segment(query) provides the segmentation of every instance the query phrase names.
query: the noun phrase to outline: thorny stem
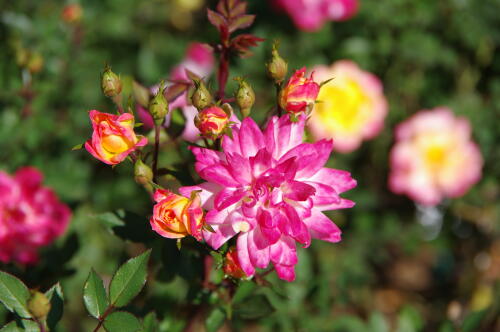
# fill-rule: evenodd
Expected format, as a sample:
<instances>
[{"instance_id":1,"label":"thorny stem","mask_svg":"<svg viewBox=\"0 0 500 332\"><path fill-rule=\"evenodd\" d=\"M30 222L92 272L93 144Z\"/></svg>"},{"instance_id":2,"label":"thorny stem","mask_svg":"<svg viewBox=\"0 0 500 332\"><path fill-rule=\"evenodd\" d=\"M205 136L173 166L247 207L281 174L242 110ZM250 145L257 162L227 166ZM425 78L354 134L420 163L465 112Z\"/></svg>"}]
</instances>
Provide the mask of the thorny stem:
<instances>
[{"instance_id":1,"label":"thorny stem","mask_svg":"<svg viewBox=\"0 0 500 332\"><path fill-rule=\"evenodd\" d=\"M109 314L113 311L114 307L113 305L110 305L103 314L103 315L99 317L99 322L95 329L94 328L93 332L97 332L101 327L104 322L104 321Z\"/></svg>"},{"instance_id":2,"label":"thorny stem","mask_svg":"<svg viewBox=\"0 0 500 332\"><path fill-rule=\"evenodd\" d=\"M155 129L154 127L155 133L154 153L153 164L153 180L156 184L157 180L157 175L158 155L159 151L160 135L160 129L161 129L159 124L155 124Z\"/></svg>"}]
</instances>

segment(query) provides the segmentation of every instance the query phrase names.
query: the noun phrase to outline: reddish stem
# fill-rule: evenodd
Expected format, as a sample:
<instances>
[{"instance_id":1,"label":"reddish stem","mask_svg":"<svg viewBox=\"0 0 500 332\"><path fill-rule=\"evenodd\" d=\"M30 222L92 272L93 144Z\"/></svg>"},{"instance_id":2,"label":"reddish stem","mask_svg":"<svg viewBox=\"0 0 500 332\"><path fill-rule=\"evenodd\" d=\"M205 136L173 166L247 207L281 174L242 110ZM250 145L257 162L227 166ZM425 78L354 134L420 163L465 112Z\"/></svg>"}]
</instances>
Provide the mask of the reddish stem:
<instances>
[{"instance_id":1,"label":"reddish stem","mask_svg":"<svg viewBox=\"0 0 500 332\"><path fill-rule=\"evenodd\" d=\"M229 63L228 50L223 43L222 48L220 55L218 71L217 75L218 83L219 88L217 94L217 99L223 101L225 97L225 90L229 75Z\"/></svg>"}]
</instances>

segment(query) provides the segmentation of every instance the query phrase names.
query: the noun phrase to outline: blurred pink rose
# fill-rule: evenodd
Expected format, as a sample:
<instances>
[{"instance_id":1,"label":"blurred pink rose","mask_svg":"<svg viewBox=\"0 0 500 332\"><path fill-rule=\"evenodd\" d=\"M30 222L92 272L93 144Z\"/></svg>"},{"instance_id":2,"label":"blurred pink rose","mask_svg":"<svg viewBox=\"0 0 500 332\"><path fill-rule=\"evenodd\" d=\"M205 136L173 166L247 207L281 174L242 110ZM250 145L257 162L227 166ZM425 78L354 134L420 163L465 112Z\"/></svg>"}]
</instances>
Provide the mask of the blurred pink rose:
<instances>
[{"instance_id":1,"label":"blurred pink rose","mask_svg":"<svg viewBox=\"0 0 500 332\"><path fill-rule=\"evenodd\" d=\"M51 189L42 186L42 174L34 168L30 167L20 168L13 177L0 171L0 261L6 263L13 261L25 264L35 264L38 259L37 249L51 243L66 230L71 214L70 209L59 201L56 195Z\"/></svg>"},{"instance_id":2,"label":"blurred pink rose","mask_svg":"<svg viewBox=\"0 0 500 332\"><path fill-rule=\"evenodd\" d=\"M395 131L396 143L391 151L391 170L389 178L389 186L392 191L399 194L405 194L420 204L431 206L438 204L444 197L458 197L464 195L470 187L481 178L481 170L483 162L478 146L471 139L471 130L468 120L463 117L456 117L450 109L443 107L430 110L423 110L397 126Z\"/></svg>"},{"instance_id":3,"label":"blurred pink rose","mask_svg":"<svg viewBox=\"0 0 500 332\"><path fill-rule=\"evenodd\" d=\"M332 66L318 66L314 68L315 81L319 83L331 79L331 81L321 87L319 94L308 124L310 131L316 140L330 138L334 140L334 150L341 152L350 152L358 148L363 140L370 139L376 136L383 129L384 120L388 110L387 103L380 80L374 75L359 68L354 62L347 60L336 61Z\"/></svg>"},{"instance_id":4,"label":"blurred pink rose","mask_svg":"<svg viewBox=\"0 0 500 332\"><path fill-rule=\"evenodd\" d=\"M358 0L275 0L276 5L288 13L298 28L307 31L315 31L320 29L326 21L342 21L350 18L358 11Z\"/></svg>"},{"instance_id":5,"label":"blurred pink rose","mask_svg":"<svg viewBox=\"0 0 500 332\"><path fill-rule=\"evenodd\" d=\"M209 75L213 69L214 59L212 50L206 45L199 43L191 43L186 52L186 58L180 64L173 68L169 78L171 80L191 82L184 71L187 69L203 78ZM186 125L182 135L185 140L193 142L199 138L199 132L194 123L194 118L197 113L196 108L188 104L187 93L183 93L172 102L170 103L169 108L171 111L177 108L181 108L186 119ZM146 109L138 106L137 111L140 118L146 127L153 128L153 121L151 116ZM170 122L170 111L164 125L168 126ZM156 93L158 86L153 86L151 92Z\"/></svg>"}]
</instances>

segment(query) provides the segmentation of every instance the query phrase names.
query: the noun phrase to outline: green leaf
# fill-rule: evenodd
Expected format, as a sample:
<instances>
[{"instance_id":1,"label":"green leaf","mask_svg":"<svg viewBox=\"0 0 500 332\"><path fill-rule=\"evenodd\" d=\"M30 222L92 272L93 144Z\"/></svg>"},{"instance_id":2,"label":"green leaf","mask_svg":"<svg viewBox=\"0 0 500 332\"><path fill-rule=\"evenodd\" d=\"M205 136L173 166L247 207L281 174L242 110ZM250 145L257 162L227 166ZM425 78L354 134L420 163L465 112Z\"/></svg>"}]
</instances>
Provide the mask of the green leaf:
<instances>
[{"instance_id":1,"label":"green leaf","mask_svg":"<svg viewBox=\"0 0 500 332\"><path fill-rule=\"evenodd\" d=\"M373 332L387 332L389 331L389 327L387 322L384 317L380 312L373 312L370 317L369 322L369 326L370 326L369 330Z\"/></svg>"},{"instance_id":2,"label":"green leaf","mask_svg":"<svg viewBox=\"0 0 500 332\"><path fill-rule=\"evenodd\" d=\"M155 312L150 312L144 317L143 322L142 332L157 332L159 327L159 324Z\"/></svg>"},{"instance_id":3,"label":"green leaf","mask_svg":"<svg viewBox=\"0 0 500 332\"><path fill-rule=\"evenodd\" d=\"M107 212L96 216L96 218L107 226L111 228L117 226L123 226L125 223L115 214L111 212Z\"/></svg>"},{"instance_id":4,"label":"green leaf","mask_svg":"<svg viewBox=\"0 0 500 332\"><path fill-rule=\"evenodd\" d=\"M24 329L23 331L26 332L40 332L40 329L38 325L35 321L26 319L23 319L22 322Z\"/></svg>"},{"instance_id":5,"label":"green leaf","mask_svg":"<svg viewBox=\"0 0 500 332\"><path fill-rule=\"evenodd\" d=\"M253 296L242 302L234 306L234 313L240 317L244 319L257 319L273 313L275 309L273 307L265 295L260 294Z\"/></svg>"},{"instance_id":6,"label":"green leaf","mask_svg":"<svg viewBox=\"0 0 500 332\"><path fill-rule=\"evenodd\" d=\"M121 311L116 311L107 316L104 322L104 328L109 332L134 332L138 331L141 327L140 321L133 315L127 312Z\"/></svg>"},{"instance_id":7,"label":"green leaf","mask_svg":"<svg viewBox=\"0 0 500 332\"><path fill-rule=\"evenodd\" d=\"M146 281L147 271L147 264L151 251L151 249L138 256L129 260L120 267L113 277L110 284L109 293L111 304L117 307L120 307L125 305L139 293L143 287Z\"/></svg>"},{"instance_id":8,"label":"green leaf","mask_svg":"<svg viewBox=\"0 0 500 332\"><path fill-rule=\"evenodd\" d=\"M83 294L83 299L88 312L94 317L97 318L101 317L107 308L108 306L108 301L104 287L102 279L97 275L92 268L84 285Z\"/></svg>"},{"instance_id":9,"label":"green leaf","mask_svg":"<svg viewBox=\"0 0 500 332\"><path fill-rule=\"evenodd\" d=\"M22 332L22 330L16 325L15 321L13 321L3 326L0 330L0 332Z\"/></svg>"},{"instance_id":10,"label":"green leaf","mask_svg":"<svg viewBox=\"0 0 500 332\"><path fill-rule=\"evenodd\" d=\"M73 146L71 150L73 151L82 149L84 145L84 143L79 143L81 144L78 144L74 146Z\"/></svg>"},{"instance_id":11,"label":"green leaf","mask_svg":"<svg viewBox=\"0 0 500 332\"><path fill-rule=\"evenodd\" d=\"M464 319L462 327L462 331L465 332L470 332L477 331L483 319L487 312L487 310L484 310L480 311L475 311L468 314Z\"/></svg>"},{"instance_id":12,"label":"green leaf","mask_svg":"<svg viewBox=\"0 0 500 332\"><path fill-rule=\"evenodd\" d=\"M244 300L253 293L256 287L256 283L249 281L241 281L232 299L232 303L235 304L242 302Z\"/></svg>"},{"instance_id":13,"label":"green leaf","mask_svg":"<svg viewBox=\"0 0 500 332\"><path fill-rule=\"evenodd\" d=\"M222 325L224 324L226 316L224 310L221 309L223 308L217 307L212 310L208 316L205 323L205 327L207 332L217 332Z\"/></svg>"},{"instance_id":14,"label":"green leaf","mask_svg":"<svg viewBox=\"0 0 500 332\"><path fill-rule=\"evenodd\" d=\"M15 312L20 316L24 318L30 318L31 316L27 308L27 300L31 297L28 288L17 278L7 273L0 271L0 302L2 302L9 311Z\"/></svg>"},{"instance_id":15,"label":"green leaf","mask_svg":"<svg viewBox=\"0 0 500 332\"><path fill-rule=\"evenodd\" d=\"M51 304L51 309L47 317L47 324L50 330L54 330L56 325L62 317L63 313L64 303L64 298L63 294L62 289L59 283L57 283L46 292L45 295L49 300Z\"/></svg>"}]
</instances>

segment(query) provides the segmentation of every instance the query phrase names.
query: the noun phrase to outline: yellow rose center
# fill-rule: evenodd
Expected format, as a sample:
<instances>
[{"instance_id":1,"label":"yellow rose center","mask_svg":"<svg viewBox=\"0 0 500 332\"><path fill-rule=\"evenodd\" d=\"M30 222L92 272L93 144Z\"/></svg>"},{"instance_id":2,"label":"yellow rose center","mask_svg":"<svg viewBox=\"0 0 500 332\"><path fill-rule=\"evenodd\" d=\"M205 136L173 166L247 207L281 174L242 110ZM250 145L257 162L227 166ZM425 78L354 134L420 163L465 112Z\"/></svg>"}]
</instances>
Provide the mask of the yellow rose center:
<instances>
[{"instance_id":1,"label":"yellow rose center","mask_svg":"<svg viewBox=\"0 0 500 332\"><path fill-rule=\"evenodd\" d=\"M356 81L350 79L346 79L342 81L336 81L334 80L321 88L318 98L318 102L315 106L315 111L324 125L330 130L344 132L358 132L369 118L370 100Z\"/></svg>"},{"instance_id":2,"label":"yellow rose center","mask_svg":"<svg viewBox=\"0 0 500 332\"><path fill-rule=\"evenodd\" d=\"M102 147L107 151L110 153L116 154L124 152L129 149L129 145L127 143L126 139L120 136L116 135L109 135L102 138Z\"/></svg>"}]
</instances>

